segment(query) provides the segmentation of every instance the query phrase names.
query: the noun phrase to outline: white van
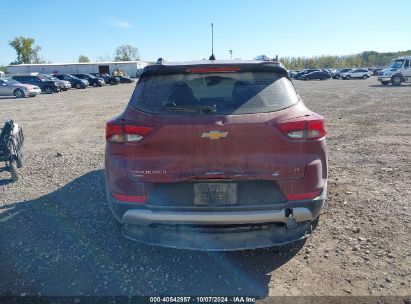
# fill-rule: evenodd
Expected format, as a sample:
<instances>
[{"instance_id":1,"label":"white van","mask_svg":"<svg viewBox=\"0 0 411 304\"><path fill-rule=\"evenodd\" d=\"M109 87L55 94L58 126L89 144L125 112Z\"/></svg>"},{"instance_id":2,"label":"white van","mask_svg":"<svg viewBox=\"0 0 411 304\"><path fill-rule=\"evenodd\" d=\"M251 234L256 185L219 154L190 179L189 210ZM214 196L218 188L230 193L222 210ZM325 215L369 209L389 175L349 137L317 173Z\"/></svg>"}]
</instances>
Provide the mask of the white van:
<instances>
[{"instance_id":1,"label":"white van","mask_svg":"<svg viewBox=\"0 0 411 304\"><path fill-rule=\"evenodd\" d=\"M411 56L404 56L406 57L401 57L393 60L388 68L378 72L378 79L383 85L387 85L390 83L393 85L398 86L402 83L411 83Z\"/></svg>"}]
</instances>

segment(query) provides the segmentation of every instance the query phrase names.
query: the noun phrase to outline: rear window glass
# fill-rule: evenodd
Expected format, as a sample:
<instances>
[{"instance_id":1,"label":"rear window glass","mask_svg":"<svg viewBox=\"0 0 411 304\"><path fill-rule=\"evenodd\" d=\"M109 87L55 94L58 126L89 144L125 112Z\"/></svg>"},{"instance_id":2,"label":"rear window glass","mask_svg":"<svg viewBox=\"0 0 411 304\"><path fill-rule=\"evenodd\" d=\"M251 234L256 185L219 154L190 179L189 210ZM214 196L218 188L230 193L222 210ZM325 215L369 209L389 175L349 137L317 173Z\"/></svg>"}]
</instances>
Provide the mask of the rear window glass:
<instances>
[{"instance_id":1,"label":"rear window glass","mask_svg":"<svg viewBox=\"0 0 411 304\"><path fill-rule=\"evenodd\" d=\"M243 73L219 73L197 74L177 74L152 76L141 78L137 85L130 102L133 107L142 111L155 114L176 115L187 115L198 114L217 115L240 114L257 113L277 111L288 107L298 102L298 96L291 82L286 78L273 73L261 72L245 72Z\"/></svg>"}]
</instances>

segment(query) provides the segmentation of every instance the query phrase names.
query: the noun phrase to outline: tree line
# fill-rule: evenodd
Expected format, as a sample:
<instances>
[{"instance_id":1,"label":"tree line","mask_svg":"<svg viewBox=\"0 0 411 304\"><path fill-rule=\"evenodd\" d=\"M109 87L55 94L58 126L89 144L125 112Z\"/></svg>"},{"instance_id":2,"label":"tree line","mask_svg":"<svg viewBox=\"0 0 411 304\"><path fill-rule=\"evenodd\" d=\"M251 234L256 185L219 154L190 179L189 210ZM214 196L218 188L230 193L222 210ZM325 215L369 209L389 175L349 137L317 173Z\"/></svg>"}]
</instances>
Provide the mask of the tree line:
<instances>
[{"instance_id":1,"label":"tree line","mask_svg":"<svg viewBox=\"0 0 411 304\"><path fill-rule=\"evenodd\" d=\"M334 68L367 67L385 67L394 59L401 56L411 55L411 50L400 52L389 52L381 53L373 51L365 51L359 54L340 56L334 56L326 55L311 57L283 57L278 59L285 65L286 69L297 70L308 68Z\"/></svg>"},{"instance_id":2,"label":"tree line","mask_svg":"<svg viewBox=\"0 0 411 304\"><path fill-rule=\"evenodd\" d=\"M336 56L326 55L310 57L282 57L278 59L289 69L322 68L367 67L385 67L395 58L407 55L411 55L411 50L400 52L391 52L381 53L373 51L365 51L359 54L340 56ZM36 44L34 38L19 36L9 41L9 45L16 50L17 59L10 64L33 63L47 63L42 58L40 53L42 48ZM113 57L107 56L105 58L99 57L96 61L129 61L140 60L138 48L131 45L121 45L115 49ZM84 55L80 55L77 62L90 62L90 59ZM0 70L4 70L4 66L0 66Z\"/></svg>"},{"instance_id":3,"label":"tree line","mask_svg":"<svg viewBox=\"0 0 411 304\"><path fill-rule=\"evenodd\" d=\"M9 45L16 51L17 59L9 64L18 64L41 63L46 63L46 61L42 59L42 57L40 53L42 48L36 44L34 38L20 36L16 37L9 41ZM99 61L131 61L140 60L138 48L131 45L121 45L115 49L113 58L106 58L105 60L101 56ZM84 55L80 55L77 62L90 62L90 59Z\"/></svg>"}]
</instances>

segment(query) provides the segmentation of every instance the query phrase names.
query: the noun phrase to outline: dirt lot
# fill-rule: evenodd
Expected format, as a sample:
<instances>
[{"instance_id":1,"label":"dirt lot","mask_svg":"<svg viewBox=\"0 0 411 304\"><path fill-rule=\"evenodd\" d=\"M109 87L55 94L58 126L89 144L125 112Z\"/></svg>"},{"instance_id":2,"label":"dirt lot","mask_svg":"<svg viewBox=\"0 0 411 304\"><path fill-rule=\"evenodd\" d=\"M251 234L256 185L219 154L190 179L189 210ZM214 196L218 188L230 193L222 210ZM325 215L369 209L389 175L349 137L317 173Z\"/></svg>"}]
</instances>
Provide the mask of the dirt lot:
<instances>
[{"instance_id":1,"label":"dirt lot","mask_svg":"<svg viewBox=\"0 0 411 304\"><path fill-rule=\"evenodd\" d=\"M5 295L165 295L252 295L264 297L268 295L394 295L409 296L411 288L410 184L411 152L411 85L381 87L375 78L364 80L294 81L298 90L308 107L326 117L328 132L329 164L328 200L315 233L303 244L264 250L223 253L197 252L148 247L123 239L115 226L105 199L104 173L104 133L105 121L124 110L135 84L79 90L27 99L0 98L0 119L11 117L23 126L26 135L25 150L25 166L20 170L21 180L15 184L10 181L8 172L0 172L0 294Z\"/></svg>"}]
</instances>

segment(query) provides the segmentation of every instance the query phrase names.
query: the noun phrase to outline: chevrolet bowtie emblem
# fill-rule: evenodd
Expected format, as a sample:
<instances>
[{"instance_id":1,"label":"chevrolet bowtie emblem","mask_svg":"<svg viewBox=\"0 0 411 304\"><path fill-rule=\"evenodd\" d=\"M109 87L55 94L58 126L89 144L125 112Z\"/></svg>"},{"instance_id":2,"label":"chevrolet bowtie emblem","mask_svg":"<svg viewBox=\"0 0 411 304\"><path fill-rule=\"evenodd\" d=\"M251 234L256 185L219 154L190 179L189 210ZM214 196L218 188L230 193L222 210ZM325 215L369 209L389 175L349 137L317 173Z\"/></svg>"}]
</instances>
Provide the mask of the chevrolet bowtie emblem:
<instances>
[{"instance_id":1,"label":"chevrolet bowtie emblem","mask_svg":"<svg viewBox=\"0 0 411 304\"><path fill-rule=\"evenodd\" d=\"M204 133L202 133L201 137L204 138L208 138L212 140L216 140L218 139L227 137L228 133L229 132L222 132L215 130L217 131L212 131Z\"/></svg>"}]
</instances>

